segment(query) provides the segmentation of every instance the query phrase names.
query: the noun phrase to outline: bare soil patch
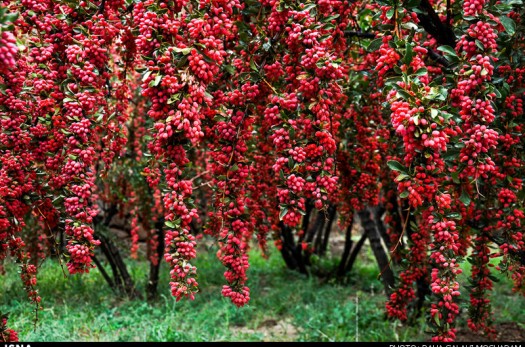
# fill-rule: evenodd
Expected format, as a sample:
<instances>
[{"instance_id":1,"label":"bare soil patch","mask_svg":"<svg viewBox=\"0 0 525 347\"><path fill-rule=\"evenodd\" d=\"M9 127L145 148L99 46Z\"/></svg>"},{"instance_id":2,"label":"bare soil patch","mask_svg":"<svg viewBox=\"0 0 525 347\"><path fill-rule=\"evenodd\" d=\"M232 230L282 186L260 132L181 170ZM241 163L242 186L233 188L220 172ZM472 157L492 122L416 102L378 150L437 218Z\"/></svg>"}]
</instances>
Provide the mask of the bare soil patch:
<instances>
[{"instance_id":1,"label":"bare soil patch","mask_svg":"<svg viewBox=\"0 0 525 347\"><path fill-rule=\"evenodd\" d=\"M245 327L232 327L231 329L238 335L248 334L249 335L258 334L262 335L261 341L267 342L270 341L293 341L297 338L299 331L297 327L290 323L290 319L286 319L278 320L269 318L261 322L256 329L253 329Z\"/></svg>"}]
</instances>

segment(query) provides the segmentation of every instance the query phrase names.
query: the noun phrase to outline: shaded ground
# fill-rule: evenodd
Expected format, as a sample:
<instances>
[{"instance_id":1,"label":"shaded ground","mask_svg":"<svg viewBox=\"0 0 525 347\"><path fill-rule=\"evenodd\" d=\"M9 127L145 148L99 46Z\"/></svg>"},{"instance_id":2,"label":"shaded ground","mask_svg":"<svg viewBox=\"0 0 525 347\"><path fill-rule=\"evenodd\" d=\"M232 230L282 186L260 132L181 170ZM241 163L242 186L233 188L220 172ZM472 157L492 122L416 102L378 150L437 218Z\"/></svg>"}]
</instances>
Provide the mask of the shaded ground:
<instances>
[{"instance_id":1,"label":"shaded ground","mask_svg":"<svg viewBox=\"0 0 525 347\"><path fill-rule=\"evenodd\" d=\"M468 329L464 329L458 330L457 337L457 342L521 342L525 341L525 329L521 327L515 322L506 323L496 324L495 327L497 335L494 341L490 339L482 333L475 333Z\"/></svg>"}]
</instances>

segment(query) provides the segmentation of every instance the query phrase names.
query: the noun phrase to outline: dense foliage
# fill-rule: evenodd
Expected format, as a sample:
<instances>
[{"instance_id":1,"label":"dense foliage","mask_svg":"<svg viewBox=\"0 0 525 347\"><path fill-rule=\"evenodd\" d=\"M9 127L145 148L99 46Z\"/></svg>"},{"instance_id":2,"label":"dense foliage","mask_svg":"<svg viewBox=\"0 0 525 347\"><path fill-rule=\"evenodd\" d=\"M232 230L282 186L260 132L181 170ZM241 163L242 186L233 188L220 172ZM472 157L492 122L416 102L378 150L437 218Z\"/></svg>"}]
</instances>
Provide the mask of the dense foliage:
<instances>
[{"instance_id":1,"label":"dense foliage","mask_svg":"<svg viewBox=\"0 0 525 347\"><path fill-rule=\"evenodd\" d=\"M364 1L212 0L141 1L3 0L0 15L0 258L19 262L25 290L38 309L37 270L40 259L54 254L66 260L69 274L89 272L96 262L95 249L104 241L96 227L108 215L107 206L115 206L120 214L131 214L132 256L136 256L139 230L147 231L149 259L154 266L162 255L171 268L171 292L177 299L194 297L199 290L196 267L192 265L200 230L214 237L220 246L217 256L225 268L222 294L239 307L250 301L247 251L255 239L263 250L271 238L284 253L291 238L305 255L317 251L309 230L310 216L339 215L339 227L350 228L357 213L366 224L370 207L381 206L384 216L374 221L386 225L392 262L400 273L386 305L388 316L404 320L421 284L433 292L429 316L435 341L453 341L461 297L466 295L457 281L460 263L467 258L472 263L469 327L492 334L490 299L494 271L507 272L514 281L516 293L525 294L525 235L522 230L524 189L523 110L525 73L523 8L521 1L453 0ZM6 327L8 316L2 316L1 341L13 341L17 334ZM501 258L495 269L489 259ZM60 247L59 235L64 235L65 248Z\"/></svg>"}]
</instances>

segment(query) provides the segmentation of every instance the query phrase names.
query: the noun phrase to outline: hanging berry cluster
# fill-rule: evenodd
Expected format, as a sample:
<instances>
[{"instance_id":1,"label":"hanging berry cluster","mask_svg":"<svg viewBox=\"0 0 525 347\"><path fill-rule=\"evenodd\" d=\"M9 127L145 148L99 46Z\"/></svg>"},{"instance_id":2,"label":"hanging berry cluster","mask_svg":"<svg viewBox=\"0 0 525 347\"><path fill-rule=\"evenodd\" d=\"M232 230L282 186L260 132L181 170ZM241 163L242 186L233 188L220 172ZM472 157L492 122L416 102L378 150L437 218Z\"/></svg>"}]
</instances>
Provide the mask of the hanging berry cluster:
<instances>
[{"instance_id":1,"label":"hanging berry cluster","mask_svg":"<svg viewBox=\"0 0 525 347\"><path fill-rule=\"evenodd\" d=\"M17 18L17 14L7 14L7 7L0 6L0 69L4 69L15 66L15 59L18 49L16 43L16 39L11 30L13 20Z\"/></svg>"},{"instance_id":2,"label":"hanging berry cluster","mask_svg":"<svg viewBox=\"0 0 525 347\"><path fill-rule=\"evenodd\" d=\"M143 95L151 99L151 106L147 115L155 120L154 140L149 145L150 151L156 156L149 171L151 184L159 184L157 174L163 171L166 190L163 197L166 224L167 228L165 241L166 247L165 258L172 266L172 293L179 299L185 296L193 298L199 287L195 277L196 269L189 261L195 257L195 240L189 229L193 219L197 217L197 211L193 206L192 196L193 186L192 180L184 179L184 166L189 162L188 155L191 146L196 146L201 142L203 135L202 121L206 110L212 107L212 98L208 91L210 86L216 78L226 55L225 44L234 37L235 31L233 14L241 5L235 1L215 2L207 3L196 1L173 2L169 1L146 1L136 5L133 11L140 32L136 40L138 53L144 56Z\"/></svg>"},{"instance_id":3,"label":"hanging berry cluster","mask_svg":"<svg viewBox=\"0 0 525 347\"><path fill-rule=\"evenodd\" d=\"M315 207L321 209L326 208L330 199L335 199L338 179L335 168L337 134L345 98L340 84L341 80L348 71L342 55L345 49L345 42L342 38L342 33L348 21L344 17L347 5L343 2L334 1L315 5L285 5L275 2L269 4L271 8L268 20L268 30L270 35L274 33L282 36L281 40L274 45L287 48L273 63L264 66L270 81L264 80L272 89L273 93L268 96L268 105L264 111L266 125L271 129L270 139L273 143L277 156L273 169L279 180L278 197L281 210L280 217L286 225L294 227L298 226L305 211L306 199L312 199Z\"/></svg>"},{"instance_id":4,"label":"hanging berry cluster","mask_svg":"<svg viewBox=\"0 0 525 347\"><path fill-rule=\"evenodd\" d=\"M488 246L494 235L505 229L501 223L495 227L494 200L505 201L508 208L517 202L515 193L504 182L507 175L498 169L492 157L501 136L491 126L497 117L494 104L501 95L493 83L494 65L497 61L498 37L502 43L507 38L497 33L504 28L497 22L514 25L505 14L500 14L500 19L484 10L481 1L462 3L464 19L458 19L458 27L465 30L455 48L437 45L456 41L454 36L446 38L433 32L434 37L421 36L420 26L429 18L410 11L410 4L404 4L402 9L397 2L382 7L381 18L384 24L394 28L381 44L385 59L377 66L379 76L390 77L385 80L385 90L390 103L392 126L403 140L404 163L389 161L389 167L397 173L399 197L407 199L410 207L407 217L412 213L419 222L418 232L410 231L411 225L405 224L402 232L408 231L411 242L408 266L400 276L400 285L387 304L389 315L407 320L406 306L415 298L414 284L426 275L427 250L432 251L428 260L430 266L430 287L435 299L430 308L430 323L435 332L434 341L453 341L455 337L454 322L460 311L458 301L460 290L457 275L461 273L460 263L466 255L469 245L473 244L474 254L468 259L473 263L471 301L469 326L474 330L483 329L490 335L494 332L490 325L490 303L488 293L492 287L490 258L494 257ZM436 69L425 65L425 58L437 61L441 66ZM512 209L511 221L518 221L521 211ZM442 79L448 89L428 78L432 73L435 80ZM457 79L450 78L450 73L456 73ZM516 187L510 175L510 186ZM435 50L445 53L441 57ZM440 23L444 27L451 23ZM499 218L506 212L500 211Z\"/></svg>"},{"instance_id":5,"label":"hanging berry cluster","mask_svg":"<svg viewBox=\"0 0 525 347\"><path fill-rule=\"evenodd\" d=\"M389 317L408 320L413 302L425 297L425 287L432 295L428 317L435 341L453 341L463 293L459 278L463 259L472 262L469 319L470 328L492 334L490 296L496 271L510 274L516 292L525 293L524 188L523 115L525 68L523 64L523 9L506 2L491 7L486 0L440 1L385 0L378 2L327 0L304 2L265 0L101 0L97 1L5 0L0 7L0 260L15 259L21 267L21 278L31 301L39 308L40 298L36 285L37 261L57 250L55 236L65 232L67 266L70 273L86 273L92 268L95 249L99 242L95 222L106 213L98 208L114 204L120 216L130 215L131 256L139 258L139 238L147 234L149 260L156 265L162 255L171 267L171 292L177 300L197 294L196 235L201 228L218 242L218 258L226 269L222 294L239 307L250 302L248 250L255 240L266 253L270 236L282 250L285 238L297 239L299 252L316 251L306 236L311 216L327 216L337 210L342 228L351 225L354 214L373 207L386 213L375 222L384 224L389 236L385 240L400 274L386 306ZM0 335L5 342L17 339L3 315Z\"/></svg>"}]
</instances>

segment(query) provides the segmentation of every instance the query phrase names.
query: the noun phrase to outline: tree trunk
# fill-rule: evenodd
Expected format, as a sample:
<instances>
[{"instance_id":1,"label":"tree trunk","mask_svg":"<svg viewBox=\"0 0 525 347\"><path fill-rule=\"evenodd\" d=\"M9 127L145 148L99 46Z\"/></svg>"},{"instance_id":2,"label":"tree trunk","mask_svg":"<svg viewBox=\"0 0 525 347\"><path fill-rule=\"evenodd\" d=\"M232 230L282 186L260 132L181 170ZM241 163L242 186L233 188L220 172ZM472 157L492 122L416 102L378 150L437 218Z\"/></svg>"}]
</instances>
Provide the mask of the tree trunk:
<instances>
[{"instance_id":1,"label":"tree trunk","mask_svg":"<svg viewBox=\"0 0 525 347\"><path fill-rule=\"evenodd\" d=\"M328 247L330 235L331 234L333 221L335 220L337 210L335 206L331 205L328 210L328 219L327 224L325 228L325 230L319 255L323 256L326 254Z\"/></svg>"},{"instance_id":2,"label":"tree trunk","mask_svg":"<svg viewBox=\"0 0 525 347\"><path fill-rule=\"evenodd\" d=\"M392 270L390 266L388 257L381 242L381 240L377 225L377 221L373 220L377 207L369 207L358 213L365 231L369 238L371 247L379 267L380 275L384 285L387 296L389 297L391 293L391 288L393 288L395 283L395 278Z\"/></svg>"},{"instance_id":3,"label":"tree trunk","mask_svg":"<svg viewBox=\"0 0 525 347\"><path fill-rule=\"evenodd\" d=\"M309 225L309 230L307 231L306 242L310 244L315 240L314 245L314 252L317 252L318 247L318 243L320 243L319 239L322 234L324 225L325 223L325 219L324 214L319 211L317 211L314 223ZM310 260L310 252L304 253L302 249L302 244L297 244L297 254L301 256L303 262L307 265L311 265Z\"/></svg>"},{"instance_id":4,"label":"tree trunk","mask_svg":"<svg viewBox=\"0 0 525 347\"><path fill-rule=\"evenodd\" d=\"M112 259L123 284L123 289L126 294L131 298L141 298L142 296L136 289L133 280L130 275L119 251L115 244L109 239L103 235L99 235L102 242L106 244L109 253Z\"/></svg>"},{"instance_id":5,"label":"tree trunk","mask_svg":"<svg viewBox=\"0 0 525 347\"><path fill-rule=\"evenodd\" d=\"M373 217L376 222L377 228L382 240L383 240L386 246L387 250L391 249L392 245L391 241L384 223L382 219L382 217L386 211L386 209L382 206L381 206L377 208L377 209L374 213Z\"/></svg>"},{"instance_id":6,"label":"tree trunk","mask_svg":"<svg viewBox=\"0 0 525 347\"><path fill-rule=\"evenodd\" d=\"M100 262L96 256L93 256L93 260L103 277L109 285L112 290L116 292L116 288L115 284L111 278L106 271L104 267Z\"/></svg>"},{"instance_id":7,"label":"tree trunk","mask_svg":"<svg viewBox=\"0 0 525 347\"><path fill-rule=\"evenodd\" d=\"M113 276L114 281L108 283L111 287L112 283L114 283L113 285L117 290L122 291L123 289L123 283L121 278L119 274L119 271L116 265L116 261L114 260L113 255L109 250L107 243L101 240L100 248L104 254L111 268ZM100 270L102 271L100 272L104 271L106 270ZM100 236L98 236L99 238L100 240ZM101 266L102 268L102 264L100 264Z\"/></svg>"},{"instance_id":8,"label":"tree trunk","mask_svg":"<svg viewBox=\"0 0 525 347\"><path fill-rule=\"evenodd\" d=\"M342 277L345 273L346 266L350 252L352 248L353 243L352 239L353 217L352 218L345 232L345 241L343 253L341 257L340 264L339 262L337 273L337 277Z\"/></svg>"},{"instance_id":9,"label":"tree trunk","mask_svg":"<svg viewBox=\"0 0 525 347\"><path fill-rule=\"evenodd\" d=\"M149 301L153 300L157 297L158 293L157 289L158 287L160 271L160 265L161 265L164 253L164 246L165 248L163 230L164 221L163 219L154 224L157 232L158 240L157 250L158 258L157 264L150 263L150 269L149 278L146 290L147 294L147 298Z\"/></svg>"},{"instance_id":10,"label":"tree trunk","mask_svg":"<svg viewBox=\"0 0 525 347\"><path fill-rule=\"evenodd\" d=\"M298 265L296 259L294 258L293 251L295 247L294 243L293 236L291 236L291 232L287 226L281 221L279 224L281 231L280 235L281 243L281 247L280 251L284 261L289 269L293 270L297 269Z\"/></svg>"},{"instance_id":11,"label":"tree trunk","mask_svg":"<svg viewBox=\"0 0 525 347\"><path fill-rule=\"evenodd\" d=\"M364 231L361 237L354 247L351 254L345 267L344 272L342 275L345 275L349 273L352 269L356 259L366 240L368 235Z\"/></svg>"}]
</instances>

